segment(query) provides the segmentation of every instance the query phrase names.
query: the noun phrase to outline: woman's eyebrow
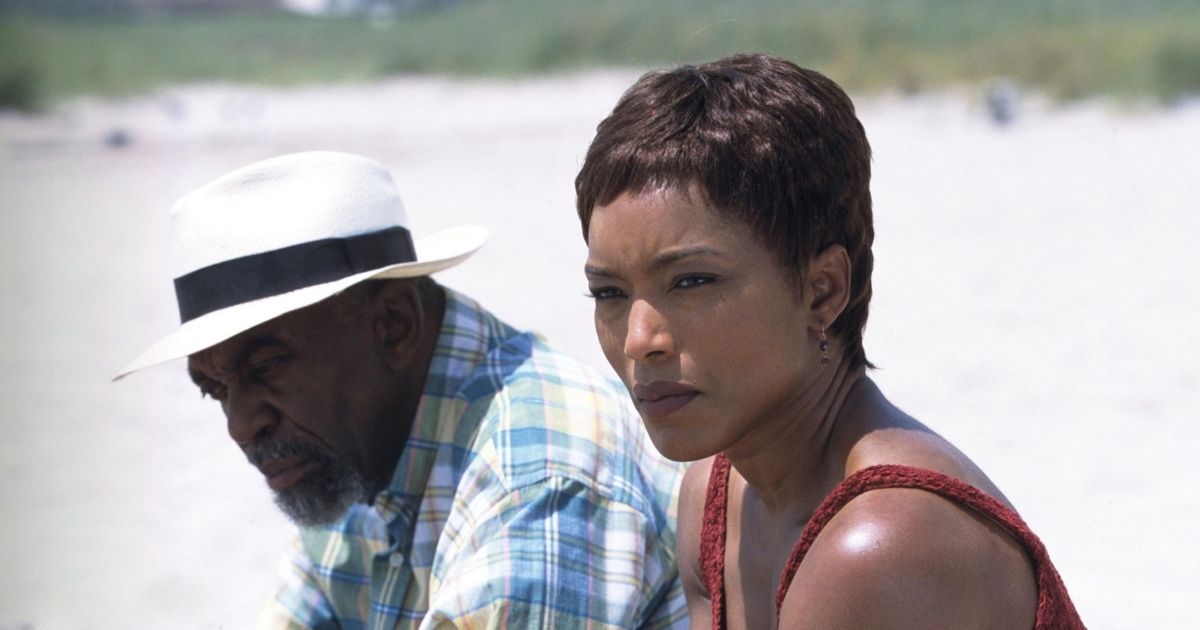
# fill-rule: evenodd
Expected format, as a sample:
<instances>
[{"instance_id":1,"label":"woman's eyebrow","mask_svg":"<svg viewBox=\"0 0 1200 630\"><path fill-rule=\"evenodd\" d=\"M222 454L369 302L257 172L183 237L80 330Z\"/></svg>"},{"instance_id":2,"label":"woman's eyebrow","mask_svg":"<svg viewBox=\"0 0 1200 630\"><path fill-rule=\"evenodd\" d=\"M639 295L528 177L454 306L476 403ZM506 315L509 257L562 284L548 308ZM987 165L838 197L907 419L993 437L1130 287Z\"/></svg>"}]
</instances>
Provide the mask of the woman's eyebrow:
<instances>
[{"instance_id":1,"label":"woman's eyebrow","mask_svg":"<svg viewBox=\"0 0 1200 630\"><path fill-rule=\"evenodd\" d=\"M720 251L706 246L693 246L668 251L660 254L651 260L649 267L649 271L657 271L685 259L699 256L721 258L725 257ZM586 264L584 268L585 274L590 277L601 278L616 278L620 275L614 270L600 265Z\"/></svg>"},{"instance_id":2,"label":"woman's eyebrow","mask_svg":"<svg viewBox=\"0 0 1200 630\"><path fill-rule=\"evenodd\" d=\"M650 269L656 271L675 263L688 258L699 256L720 258L724 255L719 251L710 247L704 246L693 246L668 251L656 256L651 262Z\"/></svg>"},{"instance_id":3,"label":"woman's eyebrow","mask_svg":"<svg viewBox=\"0 0 1200 630\"><path fill-rule=\"evenodd\" d=\"M597 265L585 264L584 271L588 277L611 278L617 277L617 273L609 268Z\"/></svg>"}]
</instances>

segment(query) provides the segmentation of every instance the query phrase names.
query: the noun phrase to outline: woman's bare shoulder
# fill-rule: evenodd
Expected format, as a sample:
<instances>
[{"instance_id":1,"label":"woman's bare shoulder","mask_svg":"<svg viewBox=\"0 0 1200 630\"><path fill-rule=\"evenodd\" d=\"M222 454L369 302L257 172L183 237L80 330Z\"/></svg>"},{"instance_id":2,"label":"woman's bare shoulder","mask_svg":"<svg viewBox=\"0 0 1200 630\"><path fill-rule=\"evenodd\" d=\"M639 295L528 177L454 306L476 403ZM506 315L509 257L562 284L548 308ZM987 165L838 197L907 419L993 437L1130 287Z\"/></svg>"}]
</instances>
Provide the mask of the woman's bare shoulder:
<instances>
[{"instance_id":1,"label":"woman's bare shoulder","mask_svg":"<svg viewBox=\"0 0 1200 630\"><path fill-rule=\"evenodd\" d=\"M871 430L865 430L858 434L846 451L846 476L871 466L891 464L909 466L929 470L955 478L984 492L1011 508L1011 504L998 487L968 456L939 434L921 422L892 407L892 412L886 420Z\"/></svg>"},{"instance_id":2,"label":"woman's bare shoulder","mask_svg":"<svg viewBox=\"0 0 1200 630\"><path fill-rule=\"evenodd\" d=\"M1037 595L1034 573L1023 547L996 524L971 510L926 491L914 489L883 489L864 493L847 504L819 534L792 581L784 605L785 627L957 627L961 628L1032 627Z\"/></svg>"}]
</instances>

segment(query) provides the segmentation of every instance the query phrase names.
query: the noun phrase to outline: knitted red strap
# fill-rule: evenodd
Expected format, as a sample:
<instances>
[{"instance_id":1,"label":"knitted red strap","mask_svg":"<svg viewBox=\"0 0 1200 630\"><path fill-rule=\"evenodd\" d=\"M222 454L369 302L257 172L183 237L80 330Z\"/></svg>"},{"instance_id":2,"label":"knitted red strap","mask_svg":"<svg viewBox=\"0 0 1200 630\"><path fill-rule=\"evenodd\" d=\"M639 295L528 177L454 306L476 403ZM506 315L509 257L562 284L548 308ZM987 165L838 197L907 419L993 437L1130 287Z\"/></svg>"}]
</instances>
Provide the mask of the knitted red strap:
<instances>
[{"instance_id":1,"label":"knitted red strap","mask_svg":"<svg viewBox=\"0 0 1200 630\"><path fill-rule=\"evenodd\" d=\"M933 471L901 465L879 465L860 470L839 484L823 501L806 525L785 567L776 594L777 626L782 603L796 571L816 537L833 516L852 499L867 491L886 488L915 488L929 491L967 506L1005 528L1010 534L1024 545L1034 565L1038 589L1038 601L1034 630L1065 630L1084 629L1083 624L1043 544L1016 513L992 497L957 479ZM724 549L724 527L721 527L720 551ZM708 505L704 527L708 528ZM714 622L716 613L716 597L714 592ZM724 506L723 500L721 513L723 526ZM729 473L726 463L725 477ZM714 479L717 466L714 462ZM723 568L723 556L719 562Z\"/></svg>"},{"instance_id":2,"label":"knitted red strap","mask_svg":"<svg viewBox=\"0 0 1200 630\"><path fill-rule=\"evenodd\" d=\"M700 542L700 565L704 582L712 603L712 630L721 630L725 629L724 604L724 562L726 535L726 511L728 478L731 464L725 454L717 454L714 458L707 488Z\"/></svg>"}]
</instances>

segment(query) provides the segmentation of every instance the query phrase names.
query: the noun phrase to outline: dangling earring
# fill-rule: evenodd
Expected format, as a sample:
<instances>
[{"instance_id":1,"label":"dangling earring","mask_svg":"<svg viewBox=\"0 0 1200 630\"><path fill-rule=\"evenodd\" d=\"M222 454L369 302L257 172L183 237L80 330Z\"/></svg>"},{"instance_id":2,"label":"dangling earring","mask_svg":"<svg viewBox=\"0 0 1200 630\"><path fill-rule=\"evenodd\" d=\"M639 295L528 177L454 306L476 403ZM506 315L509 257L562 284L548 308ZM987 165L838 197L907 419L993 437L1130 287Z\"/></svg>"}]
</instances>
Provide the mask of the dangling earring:
<instances>
[{"instance_id":1,"label":"dangling earring","mask_svg":"<svg viewBox=\"0 0 1200 630\"><path fill-rule=\"evenodd\" d=\"M822 355L821 364L830 364L830 358L828 352L829 342L823 326L821 326L819 336L819 348Z\"/></svg>"}]
</instances>

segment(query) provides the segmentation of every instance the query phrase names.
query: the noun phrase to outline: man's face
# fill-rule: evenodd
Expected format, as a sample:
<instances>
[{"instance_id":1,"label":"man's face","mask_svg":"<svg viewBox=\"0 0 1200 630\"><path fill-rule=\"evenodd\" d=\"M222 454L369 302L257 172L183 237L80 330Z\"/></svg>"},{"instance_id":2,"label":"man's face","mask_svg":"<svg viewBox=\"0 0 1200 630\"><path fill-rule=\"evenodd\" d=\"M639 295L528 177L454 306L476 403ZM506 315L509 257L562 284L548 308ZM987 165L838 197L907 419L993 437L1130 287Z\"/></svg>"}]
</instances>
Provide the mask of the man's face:
<instances>
[{"instance_id":1,"label":"man's face","mask_svg":"<svg viewBox=\"0 0 1200 630\"><path fill-rule=\"evenodd\" d=\"M339 306L336 297L267 322L188 358L189 373L203 394L219 401L226 416L229 434L255 466L263 473L279 507L299 525L316 525L334 522L353 504L370 498L366 494L387 481L386 462L380 462L379 440L393 410L387 392L388 372L364 307L353 312Z\"/></svg>"}]
</instances>

